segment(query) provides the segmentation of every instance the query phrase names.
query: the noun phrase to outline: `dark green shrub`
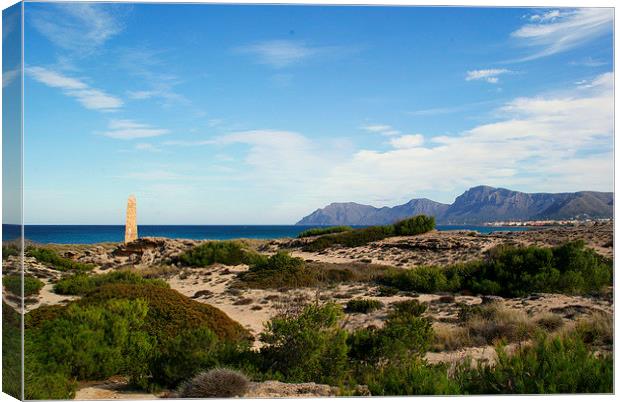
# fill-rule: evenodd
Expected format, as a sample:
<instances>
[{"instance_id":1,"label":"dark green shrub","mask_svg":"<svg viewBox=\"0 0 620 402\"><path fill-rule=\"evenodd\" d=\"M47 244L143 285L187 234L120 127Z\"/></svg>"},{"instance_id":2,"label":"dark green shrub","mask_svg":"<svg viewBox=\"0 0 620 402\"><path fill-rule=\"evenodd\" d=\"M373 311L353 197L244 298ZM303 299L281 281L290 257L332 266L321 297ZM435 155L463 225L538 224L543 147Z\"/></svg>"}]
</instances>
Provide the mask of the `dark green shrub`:
<instances>
[{"instance_id":1,"label":"dark green shrub","mask_svg":"<svg viewBox=\"0 0 620 402\"><path fill-rule=\"evenodd\" d=\"M340 384L344 378L347 368L347 334L339 325L339 321L342 316L342 311L339 305L331 303L320 306L313 304L307 306L298 313L277 316L267 323L264 332L259 336L264 345L260 349L263 370L268 370L280 375L286 382L314 382L328 384Z\"/></svg>"},{"instance_id":2,"label":"dark green shrub","mask_svg":"<svg viewBox=\"0 0 620 402\"><path fill-rule=\"evenodd\" d=\"M17 245L13 244L2 245L2 259L3 261L8 259L8 257L13 256L19 256L20 254L20 249Z\"/></svg>"},{"instance_id":3,"label":"dark green shrub","mask_svg":"<svg viewBox=\"0 0 620 402\"><path fill-rule=\"evenodd\" d=\"M587 349L582 340L576 334L565 337L541 337L531 346L524 346L509 356L502 346L497 349L498 358L494 366L482 365L472 369L468 363L464 363L457 372L457 376L465 392L477 394L507 394L576 393L613 393L613 360L610 354L597 356Z\"/></svg>"},{"instance_id":4,"label":"dark green shrub","mask_svg":"<svg viewBox=\"0 0 620 402\"><path fill-rule=\"evenodd\" d=\"M309 269L306 265L303 259L291 256L285 252L278 252L265 260L250 266L249 270L238 275L238 279L250 287L255 288L294 288L314 286L319 283L318 275L317 271Z\"/></svg>"},{"instance_id":5,"label":"dark green shrub","mask_svg":"<svg viewBox=\"0 0 620 402\"><path fill-rule=\"evenodd\" d=\"M188 266L204 267L216 263L227 265L252 264L264 260L264 257L257 253L248 249L246 245L239 241L211 241L195 247L190 250L185 252L178 257L181 264Z\"/></svg>"},{"instance_id":6,"label":"dark green shrub","mask_svg":"<svg viewBox=\"0 0 620 402\"><path fill-rule=\"evenodd\" d=\"M23 316L2 300L2 391L12 396L17 399L21 399L22 371L21 357L22 345L22 333L21 329Z\"/></svg>"},{"instance_id":7,"label":"dark green shrub","mask_svg":"<svg viewBox=\"0 0 620 402\"><path fill-rule=\"evenodd\" d=\"M299 233L297 237L300 238L330 234L353 230L350 226L330 226L332 227L318 228L314 228L303 231Z\"/></svg>"},{"instance_id":8,"label":"dark green shrub","mask_svg":"<svg viewBox=\"0 0 620 402\"><path fill-rule=\"evenodd\" d=\"M431 320L420 316L424 311L426 306L415 302L398 304L388 315L383 327L379 328L372 327L358 330L351 333L348 340L349 349L349 356L353 361L366 365L375 365L382 361L398 361L421 357L427 352L434 338Z\"/></svg>"},{"instance_id":9,"label":"dark green shrub","mask_svg":"<svg viewBox=\"0 0 620 402\"><path fill-rule=\"evenodd\" d=\"M367 369L362 377L362 381L367 384L370 392L374 396L393 396L424 395L452 395L460 393L460 388L458 383L454 381L449 377L446 365L430 365L420 358L415 358L410 360L390 364L380 367L375 367Z\"/></svg>"},{"instance_id":10,"label":"dark green shrub","mask_svg":"<svg viewBox=\"0 0 620 402\"><path fill-rule=\"evenodd\" d=\"M435 218L432 216L418 215L413 217L402 220L394 224L394 230L395 234L401 236L405 236L416 235L428 232L435 228Z\"/></svg>"},{"instance_id":11,"label":"dark green shrub","mask_svg":"<svg viewBox=\"0 0 620 402\"><path fill-rule=\"evenodd\" d=\"M55 251L44 248L30 247L26 249L26 253L28 256L36 258L40 262L49 265L53 268L60 271L89 271L95 267L91 264L84 264L58 255Z\"/></svg>"},{"instance_id":12,"label":"dark green shrub","mask_svg":"<svg viewBox=\"0 0 620 402\"><path fill-rule=\"evenodd\" d=\"M396 288L391 286L379 286L377 289L377 295L383 297L389 297L398 294L399 290L399 289Z\"/></svg>"},{"instance_id":13,"label":"dark green shrub","mask_svg":"<svg viewBox=\"0 0 620 402\"><path fill-rule=\"evenodd\" d=\"M379 309L383 307L383 303L378 300L370 299L352 299L347 302L346 307L346 311L350 313L362 313L366 314Z\"/></svg>"},{"instance_id":14,"label":"dark green shrub","mask_svg":"<svg viewBox=\"0 0 620 402\"><path fill-rule=\"evenodd\" d=\"M102 305L81 307L77 304L69 305L62 315L53 320L42 323L39 327L26 331L27 367L32 367L35 372L41 370L57 376L63 375L67 378L86 379L104 379L115 374L124 374L146 376L145 372L139 373L135 371L143 365L133 359L137 350L151 349L151 342L147 333L142 330L144 320L147 313L147 305L142 301L111 300ZM25 384L27 388L37 389L41 392L54 383L48 377L43 383L35 377L31 377L32 382ZM59 390L71 389L70 384L58 384Z\"/></svg>"},{"instance_id":15,"label":"dark green shrub","mask_svg":"<svg viewBox=\"0 0 620 402\"><path fill-rule=\"evenodd\" d=\"M23 275L24 293L24 297L33 295L37 295L41 289L45 285L42 281L33 276L29 275ZM7 275L2 278L4 288L15 295L21 296L21 291L22 277L21 275L11 274L12 275Z\"/></svg>"},{"instance_id":16,"label":"dark green shrub","mask_svg":"<svg viewBox=\"0 0 620 402\"><path fill-rule=\"evenodd\" d=\"M336 234L322 236L305 245L303 248L304 251L309 251L314 252L323 250L334 245L339 245L345 247L356 247L365 245L372 242L381 240L394 234L394 229L392 225L385 226L373 226L365 228L351 230Z\"/></svg>"},{"instance_id":17,"label":"dark green shrub","mask_svg":"<svg viewBox=\"0 0 620 402\"><path fill-rule=\"evenodd\" d=\"M117 283L134 284L148 284L168 288L169 286L164 280L158 279L146 279L136 273L129 271L117 271L98 275L90 275L83 273L79 273L60 279L54 286L54 292L59 294L68 295L83 295L96 289L105 284Z\"/></svg>"},{"instance_id":18,"label":"dark green shrub","mask_svg":"<svg viewBox=\"0 0 620 402\"><path fill-rule=\"evenodd\" d=\"M419 317L423 315L426 311L428 306L424 303L420 303L419 301L415 300L405 300L401 301L395 302L391 305L392 310L388 316L394 317L399 316L410 316Z\"/></svg>"},{"instance_id":19,"label":"dark green shrub","mask_svg":"<svg viewBox=\"0 0 620 402\"><path fill-rule=\"evenodd\" d=\"M154 358L149 365L150 371L153 375L153 382L162 386L173 387L194 375L201 370L215 367L218 363L218 355L220 344L217 336L208 328L203 326L198 328L186 329L176 336L169 339L160 339L157 351Z\"/></svg>"},{"instance_id":20,"label":"dark green shrub","mask_svg":"<svg viewBox=\"0 0 620 402\"><path fill-rule=\"evenodd\" d=\"M244 374L238 371L224 368L217 368L199 374L181 386L178 392L178 396L182 398L228 398L242 396L247 392L250 382Z\"/></svg>"},{"instance_id":21,"label":"dark green shrub","mask_svg":"<svg viewBox=\"0 0 620 402\"><path fill-rule=\"evenodd\" d=\"M159 339L173 338L185 330L205 326L211 329L221 340L232 341L240 341L248 339L250 335L240 324L230 318L222 311L210 305L195 301L174 290L150 284L105 284L84 296L78 303L86 306L104 303L112 299L144 300L148 307L148 312L144 322L145 330L151 335Z\"/></svg>"},{"instance_id":22,"label":"dark green shrub","mask_svg":"<svg viewBox=\"0 0 620 402\"><path fill-rule=\"evenodd\" d=\"M443 269L439 267L429 266L422 266L410 269L394 269L382 277L379 281L384 285L396 288L403 291L413 291L427 293L433 293L447 290L448 286L448 282Z\"/></svg>"}]
</instances>

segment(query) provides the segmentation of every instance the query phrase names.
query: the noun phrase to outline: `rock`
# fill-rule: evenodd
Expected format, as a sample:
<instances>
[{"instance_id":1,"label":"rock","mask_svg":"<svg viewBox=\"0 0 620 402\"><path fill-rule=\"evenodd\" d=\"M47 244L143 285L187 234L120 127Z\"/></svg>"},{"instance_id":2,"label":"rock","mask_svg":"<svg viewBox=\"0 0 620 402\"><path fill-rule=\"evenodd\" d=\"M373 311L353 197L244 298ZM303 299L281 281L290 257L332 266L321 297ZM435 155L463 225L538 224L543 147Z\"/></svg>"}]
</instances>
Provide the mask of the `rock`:
<instances>
[{"instance_id":1,"label":"rock","mask_svg":"<svg viewBox=\"0 0 620 402\"><path fill-rule=\"evenodd\" d=\"M489 295L485 295L483 296L482 297L482 304L486 304L498 302L503 302L504 300L505 299L499 296Z\"/></svg>"},{"instance_id":2,"label":"rock","mask_svg":"<svg viewBox=\"0 0 620 402\"><path fill-rule=\"evenodd\" d=\"M243 396L247 398L267 398L290 397L320 397L337 396L339 391L338 387L333 387L328 385L312 383L304 383L294 384L284 383L277 381L264 381L266 382L252 383L248 391Z\"/></svg>"}]
</instances>

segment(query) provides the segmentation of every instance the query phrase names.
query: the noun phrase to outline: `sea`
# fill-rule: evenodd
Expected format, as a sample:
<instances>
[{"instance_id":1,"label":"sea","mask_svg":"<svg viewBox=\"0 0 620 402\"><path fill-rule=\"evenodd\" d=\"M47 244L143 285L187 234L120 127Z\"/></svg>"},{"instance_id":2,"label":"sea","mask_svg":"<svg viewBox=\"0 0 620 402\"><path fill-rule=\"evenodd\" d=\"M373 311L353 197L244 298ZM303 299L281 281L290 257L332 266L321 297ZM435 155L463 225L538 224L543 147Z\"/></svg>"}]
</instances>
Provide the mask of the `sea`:
<instances>
[{"instance_id":1,"label":"sea","mask_svg":"<svg viewBox=\"0 0 620 402\"><path fill-rule=\"evenodd\" d=\"M243 238L252 239L272 239L288 237L296 237L300 232L318 226L286 225L138 225L138 232L140 237L162 237L182 239L209 240L223 240ZM24 225L25 239L36 243L77 244L90 244L106 242L123 242L125 227L121 225ZM462 225L438 225L437 230L463 230L476 231L480 233L489 233L501 231L518 231L529 230L525 227L505 227ZM3 241L12 240L20 237L20 226L3 224L2 234Z\"/></svg>"}]
</instances>

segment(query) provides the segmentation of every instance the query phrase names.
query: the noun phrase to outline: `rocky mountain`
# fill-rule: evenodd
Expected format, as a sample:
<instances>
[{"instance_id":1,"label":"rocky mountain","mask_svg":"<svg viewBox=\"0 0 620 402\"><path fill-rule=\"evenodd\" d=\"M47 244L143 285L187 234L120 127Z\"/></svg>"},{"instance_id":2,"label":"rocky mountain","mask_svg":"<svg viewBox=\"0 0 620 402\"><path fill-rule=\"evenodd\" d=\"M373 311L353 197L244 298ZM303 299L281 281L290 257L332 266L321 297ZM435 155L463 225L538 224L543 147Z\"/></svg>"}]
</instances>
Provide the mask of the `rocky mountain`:
<instances>
[{"instance_id":1,"label":"rocky mountain","mask_svg":"<svg viewBox=\"0 0 620 402\"><path fill-rule=\"evenodd\" d=\"M318 209L298 222L297 225L376 225L390 223L411 216L421 214L436 216L440 216L448 209L449 205L440 203L426 199L413 199L405 204L392 207L387 207L377 208L372 206L354 203L332 203L324 208Z\"/></svg>"},{"instance_id":2,"label":"rocky mountain","mask_svg":"<svg viewBox=\"0 0 620 402\"><path fill-rule=\"evenodd\" d=\"M435 216L439 223L470 224L510 220L562 219L585 218L613 218L613 193L585 191L572 193L527 193L486 186L476 186L456 198L453 204L449 205L426 199L414 199L405 204L392 207L377 208L372 206L354 203L334 203L315 211L298 222L297 225L371 225L391 223L409 216L423 214Z\"/></svg>"}]
</instances>

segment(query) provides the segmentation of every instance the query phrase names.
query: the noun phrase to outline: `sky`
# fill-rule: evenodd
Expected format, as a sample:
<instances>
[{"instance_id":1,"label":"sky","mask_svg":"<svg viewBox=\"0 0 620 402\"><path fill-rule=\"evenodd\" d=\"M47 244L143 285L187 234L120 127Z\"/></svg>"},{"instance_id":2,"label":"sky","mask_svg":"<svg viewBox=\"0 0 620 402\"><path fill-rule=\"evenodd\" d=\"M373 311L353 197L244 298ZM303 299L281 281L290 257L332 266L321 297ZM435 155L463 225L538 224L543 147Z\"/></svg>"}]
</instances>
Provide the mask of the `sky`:
<instances>
[{"instance_id":1,"label":"sky","mask_svg":"<svg viewBox=\"0 0 620 402\"><path fill-rule=\"evenodd\" d=\"M529 192L613 191L613 9L463 8L122 4L61 4L29 2L25 4L24 212L26 224L123 224L127 196L136 194L139 224L291 224L328 203L350 201L377 206L392 206L422 197L448 203L470 187L482 184Z\"/></svg>"}]
</instances>

